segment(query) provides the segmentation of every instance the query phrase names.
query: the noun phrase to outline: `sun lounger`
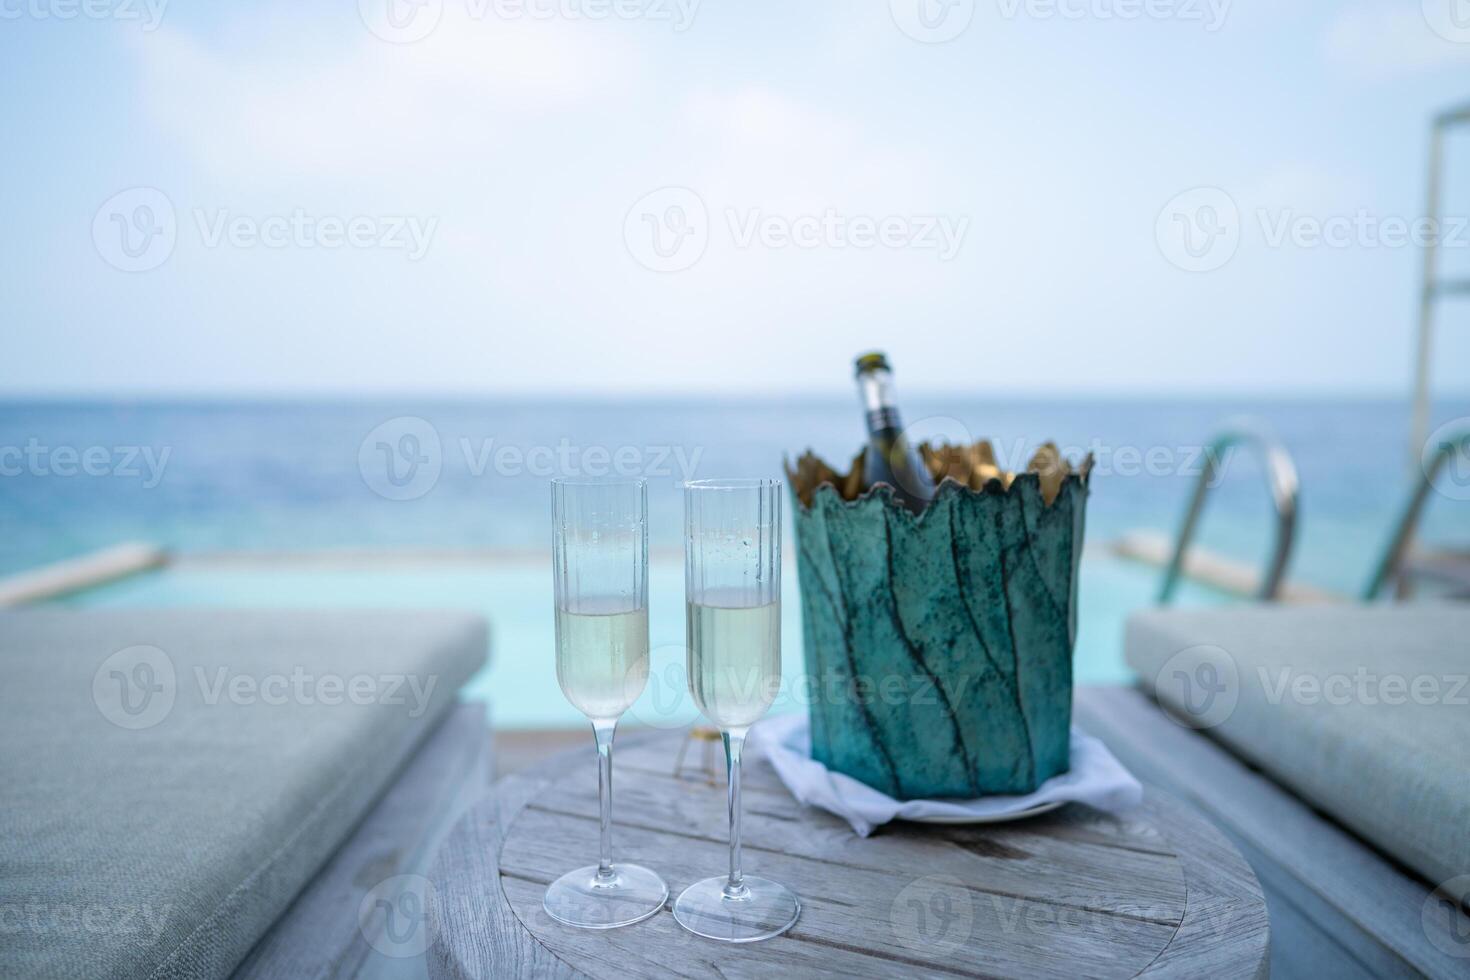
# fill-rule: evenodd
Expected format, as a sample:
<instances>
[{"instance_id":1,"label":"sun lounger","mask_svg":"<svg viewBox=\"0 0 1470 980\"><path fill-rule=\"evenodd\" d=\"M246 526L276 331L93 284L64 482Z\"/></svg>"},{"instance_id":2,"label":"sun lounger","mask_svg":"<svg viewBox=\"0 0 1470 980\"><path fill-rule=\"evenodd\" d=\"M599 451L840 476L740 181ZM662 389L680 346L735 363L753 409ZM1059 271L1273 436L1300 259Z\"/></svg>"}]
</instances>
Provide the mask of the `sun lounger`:
<instances>
[{"instance_id":1,"label":"sun lounger","mask_svg":"<svg viewBox=\"0 0 1470 980\"><path fill-rule=\"evenodd\" d=\"M1463 908L1470 872L1470 694L1462 680L1470 670L1470 610L1455 606L1416 605L1391 607L1311 607L1149 612L1132 618L1126 651L1142 690L1100 690L1078 695L1078 721L1104 739L1140 777L1182 795L1208 813L1245 852L1267 893L1273 921L1273 976L1463 975L1470 958L1470 920ZM1202 729L1195 731L1159 711L1151 696Z\"/></svg>"},{"instance_id":2,"label":"sun lounger","mask_svg":"<svg viewBox=\"0 0 1470 980\"><path fill-rule=\"evenodd\" d=\"M478 617L444 613L157 611L43 611L0 614L0 660L8 666L0 698L4 802L0 840L1 975L34 977L121 976L228 976L299 897L311 909L314 883L428 737L454 708L457 690L485 660L486 628ZM381 837L377 871L388 877L403 842ZM345 921L354 922L360 882L342 885L354 901ZM350 930L331 942L362 945L361 930ZM374 867L360 849L354 861L363 875Z\"/></svg>"}]
</instances>

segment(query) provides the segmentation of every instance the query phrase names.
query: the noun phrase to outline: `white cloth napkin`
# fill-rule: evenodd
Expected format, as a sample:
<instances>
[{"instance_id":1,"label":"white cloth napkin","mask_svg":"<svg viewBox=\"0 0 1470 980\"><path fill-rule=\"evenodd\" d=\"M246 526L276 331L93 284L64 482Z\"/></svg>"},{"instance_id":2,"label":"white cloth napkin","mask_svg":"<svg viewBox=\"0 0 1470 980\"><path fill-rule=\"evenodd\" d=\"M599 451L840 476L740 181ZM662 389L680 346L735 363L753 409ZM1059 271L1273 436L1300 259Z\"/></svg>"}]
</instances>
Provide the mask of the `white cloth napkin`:
<instances>
[{"instance_id":1,"label":"white cloth napkin","mask_svg":"<svg viewBox=\"0 0 1470 980\"><path fill-rule=\"evenodd\" d=\"M1077 802L1111 813L1121 813L1142 803L1142 787L1101 742L1073 727L1070 742L1070 771L1047 780L1033 793L1020 796L993 796L967 800L921 800L899 801L848 776L831 771L810 757L809 719L805 713L771 717L754 726L752 745L764 753L787 788L803 804L819 807L845 819L859 836L868 837L875 827L896 819L951 822L995 820L1053 802Z\"/></svg>"}]
</instances>

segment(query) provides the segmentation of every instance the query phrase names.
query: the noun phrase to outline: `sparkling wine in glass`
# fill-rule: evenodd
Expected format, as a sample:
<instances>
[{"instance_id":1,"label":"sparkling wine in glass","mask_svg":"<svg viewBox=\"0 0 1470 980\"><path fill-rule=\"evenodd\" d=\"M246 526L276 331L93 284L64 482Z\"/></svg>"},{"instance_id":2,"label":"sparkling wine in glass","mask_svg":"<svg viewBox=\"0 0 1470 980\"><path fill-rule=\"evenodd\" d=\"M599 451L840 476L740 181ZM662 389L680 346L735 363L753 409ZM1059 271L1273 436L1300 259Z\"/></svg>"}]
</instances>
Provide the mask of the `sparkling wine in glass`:
<instances>
[{"instance_id":1,"label":"sparkling wine in glass","mask_svg":"<svg viewBox=\"0 0 1470 980\"><path fill-rule=\"evenodd\" d=\"M645 481L591 481L555 480L552 485L557 678L566 698L592 722L599 760L600 848L598 864L568 872L548 887L543 903L548 915L563 923L583 928L604 929L628 925L650 917L661 909L668 896L667 886L655 872L637 865L611 861L612 745L617 721L641 694L647 682L649 657L647 557L647 490Z\"/></svg>"},{"instance_id":2,"label":"sparkling wine in glass","mask_svg":"<svg viewBox=\"0 0 1470 980\"><path fill-rule=\"evenodd\" d=\"M797 895L780 883L742 873L740 826L740 774L742 749L750 726L768 711L780 686L780 597L781 483L768 480L692 482L685 487L688 678L692 695L703 716L720 729L727 754L730 833L728 874L694 883L681 894L672 909L679 924L696 935L727 942L751 942L779 936L796 922L801 908Z\"/></svg>"}]
</instances>

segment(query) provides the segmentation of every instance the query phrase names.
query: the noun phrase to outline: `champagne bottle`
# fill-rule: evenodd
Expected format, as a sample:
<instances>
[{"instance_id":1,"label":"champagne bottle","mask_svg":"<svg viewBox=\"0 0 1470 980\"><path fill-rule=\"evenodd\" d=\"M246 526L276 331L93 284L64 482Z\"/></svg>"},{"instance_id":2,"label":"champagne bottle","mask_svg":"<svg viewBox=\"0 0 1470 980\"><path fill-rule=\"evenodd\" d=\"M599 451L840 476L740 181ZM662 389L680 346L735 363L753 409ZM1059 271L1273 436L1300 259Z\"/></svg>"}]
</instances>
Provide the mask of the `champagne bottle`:
<instances>
[{"instance_id":1,"label":"champagne bottle","mask_svg":"<svg viewBox=\"0 0 1470 980\"><path fill-rule=\"evenodd\" d=\"M891 369L885 355L879 351L860 356L856 362L856 378L867 421L869 444L865 454L863 480L864 491L881 482L892 487L898 500L915 513L920 513L934 496L935 487L930 474L905 436L894 394Z\"/></svg>"}]
</instances>

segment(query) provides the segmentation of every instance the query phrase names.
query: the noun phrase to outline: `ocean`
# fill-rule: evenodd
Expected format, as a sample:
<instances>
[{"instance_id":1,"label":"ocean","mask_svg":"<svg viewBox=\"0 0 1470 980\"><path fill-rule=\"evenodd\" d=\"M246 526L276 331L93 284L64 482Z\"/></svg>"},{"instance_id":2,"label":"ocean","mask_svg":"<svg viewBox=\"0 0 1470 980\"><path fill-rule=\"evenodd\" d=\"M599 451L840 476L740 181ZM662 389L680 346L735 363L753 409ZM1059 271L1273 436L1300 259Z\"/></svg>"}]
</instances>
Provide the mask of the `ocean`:
<instances>
[{"instance_id":1,"label":"ocean","mask_svg":"<svg viewBox=\"0 0 1470 980\"><path fill-rule=\"evenodd\" d=\"M367 402L11 402L0 406L0 573L15 572L124 540L146 540L184 553L346 550L484 550L542 553L549 545L549 477L638 473L649 479L653 549L679 549L679 483L688 478L780 475L783 459L811 447L834 464L844 464L863 444L862 418L854 400L437 402L428 399ZM1253 416L1271 427L1294 456L1302 481L1302 517L1293 577L1337 591L1360 591L1409 489L1408 404L1392 400L1036 401L915 397L903 406L915 433L992 439L1006 464L1020 466L1039 443L1050 438L1076 455L1091 451L1098 457L1088 515L1088 542L1097 546L1133 528L1175 529L1198 474L1207 437L1230 417ZM1202 542L1228 554L1256 562L1267 549L1272 516L1257 461L1244 451L1226 460L1201 531ZM1425 524L1430 537L1470 538L1463 478L1432 504ZM1437 421L1470 417L1470 401L1438 405Z\"/></svg>"}]
</instances>

